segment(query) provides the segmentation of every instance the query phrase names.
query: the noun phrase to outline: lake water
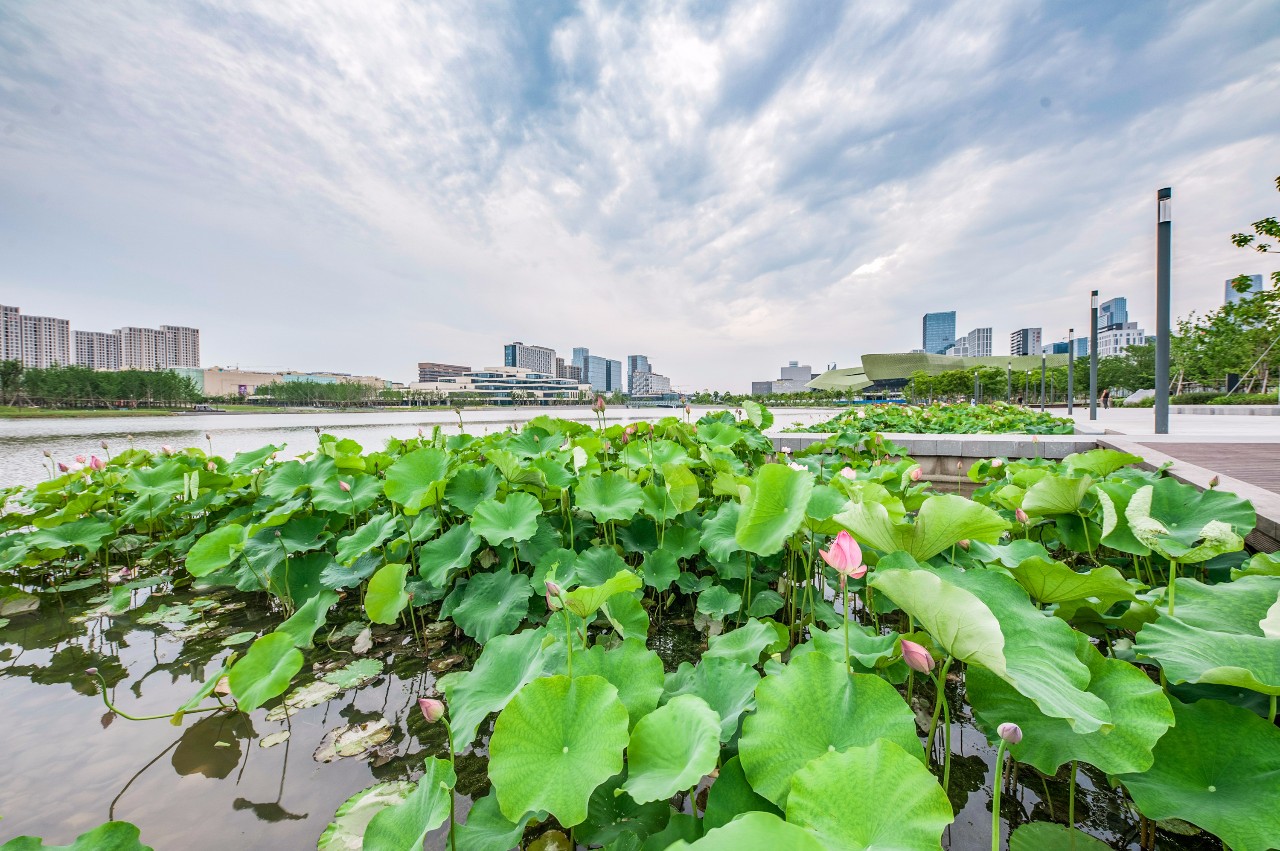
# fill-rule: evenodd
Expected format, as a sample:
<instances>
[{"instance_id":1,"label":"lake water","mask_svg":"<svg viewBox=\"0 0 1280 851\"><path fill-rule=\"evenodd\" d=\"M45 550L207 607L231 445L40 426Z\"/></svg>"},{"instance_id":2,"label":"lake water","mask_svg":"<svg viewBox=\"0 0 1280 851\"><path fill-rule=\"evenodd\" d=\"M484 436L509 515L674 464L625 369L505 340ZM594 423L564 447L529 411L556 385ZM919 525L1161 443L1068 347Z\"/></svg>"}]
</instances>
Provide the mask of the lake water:
<instances>
[{"instance_id":1,"label":"lake water","mask_svg":"<svg viewBox=\"0 0 1280 851\"><path fill-rule=\"evenodd\" d=\"M405 410L364 413L325 412L276 414L215 414L145 417L115 417L72 419L0 419L0 487L22 484L29 485L48 478L49 472L43 452L47 450L58 460L70 462L76 455L102 454L99 443L105 439L113 453L135 447L156 451L163 445L209 449L206 433L212 438L212 452L227 457L271 443L288 447L282 455L291 456L314 449L317 443L316 431L354 439L368 449L380 447L390 437L408 438L440 424L448 435L458 431L458 417L450 410ZM542 414L594 424L596 417L588 406L573 407L500 409L492 408L463 411L462 418L467 431L480 434L517 425ZM611 407L605 416L609 423L643 421L683 415L680 409ZM796 423L809 424L831 417L833 409L791 408L775 410L775 429ZM690 415L694 418L723 408L697 406Z\"/></svg>"}]
</instances>

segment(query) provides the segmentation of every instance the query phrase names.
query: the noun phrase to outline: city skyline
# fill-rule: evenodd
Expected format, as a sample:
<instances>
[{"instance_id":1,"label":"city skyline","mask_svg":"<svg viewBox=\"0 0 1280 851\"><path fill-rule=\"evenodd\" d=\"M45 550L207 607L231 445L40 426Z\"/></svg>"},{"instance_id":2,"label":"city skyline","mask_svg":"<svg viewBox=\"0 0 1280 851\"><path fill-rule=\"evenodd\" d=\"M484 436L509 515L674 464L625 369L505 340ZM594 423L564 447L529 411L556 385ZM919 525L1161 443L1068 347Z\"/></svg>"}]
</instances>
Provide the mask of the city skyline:
<instances>
[{"instance_id":1,"label":"city skyline","mask_svg":"<svg viewBox=\"0 0 1280 851\"><path fill-rule=\"evenodd\" d=\"M1001 304L1010 328L1039 326L1047 315L1083 327L1089 289L1128 292L1132 313L1153 316L1154 191L1173 186L1173 310L1176 316L1221 305L1223 279L1274 270L1277 260L1245 255L1228 237L1273 212L1274 156L1280 145L1280 103L1273 94L1280 35L1269 3L932 5L926 7L754 2L623 7L567 4L534 17L515 7L376 3L360 10L240 2L214 7L182 2L131 10L118 4L8 4L0 13L7 40L0 71L11 82L0 108L0 223L5 241L0 300L92 330L175 321L209 330L204 361L327 367L405 377L425 349L463 364L491 360L493 340L527 337L530 315L545 339L606 338L614 351L649 351L688 387L745 388L786 361L853 363L863 353L897 349L925 304ZM838 345L814 329L832 316L849 318Z\"/></svg>"}]
</instances>

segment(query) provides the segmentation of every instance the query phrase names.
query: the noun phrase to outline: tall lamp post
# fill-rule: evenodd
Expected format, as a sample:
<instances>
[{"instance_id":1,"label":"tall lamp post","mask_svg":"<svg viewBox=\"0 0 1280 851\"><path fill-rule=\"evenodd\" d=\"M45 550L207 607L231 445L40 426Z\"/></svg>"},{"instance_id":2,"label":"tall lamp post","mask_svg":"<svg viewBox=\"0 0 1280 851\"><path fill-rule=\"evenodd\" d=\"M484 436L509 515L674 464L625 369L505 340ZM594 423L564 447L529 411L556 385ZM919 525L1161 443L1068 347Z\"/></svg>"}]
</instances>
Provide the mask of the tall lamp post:
<instances>
[{"instance_id":1,"label":"tall lamp post","mask_svg":"<svg viewBox=\"0 0 1280 851\"><path fill-rule=\"evenodd\" d=\"M1091 316L1089 354L1089 396L1090 412L1089 419L1092 421L1097 419L1097 410L1098 390L1097 386L1098 374L1098 309L1099 305L1098 290L1092 290L1091 295Z\"/></svg>"},{"instance_id":2,"label":"tall lamp post","mask_svg":"<svg viewBox=\"0 0 1280 851\"><path fill-rule=\"evenodd\" d=\"M1010 359L1007 365L1007 375L1006 398L1006 403L1011 403L1012 399L1011 390L1012 386L1011 383L1011 374L1012 364Z\"/></svg>"},{"instance_id":3,"label":"tall lamp post","mask_svg":"<svg viewBox=\"0 0 1280 851\"><path fill-rule=\"evenodd\" d=\"M1068 334L1068 361L1067 384L1067 411L1069 416L1073 415L1074 400L1074 330L1072 327Z\"/></svg>"},{"instance_id":4,"label":"tall lamp post","mask_svg":"<svg viewBox=\"0 0 1280 851\"><path fill-rule=\"evenodd\" d=\"M1170 316L1171 202L1171 188L1162 188L1157 193L1158 214L1157 235L1155 380L1154 428L1155 434L1169 434Z\"/></svg>"},{"instance_id":5,"label":"tall lamp post","mask_svg":"<svg viewBox=\"0 0 1280 851\"><path fill-rule=\"evenodd\" d=\"M1042 350L1041 377L1040 387L1041 399L1040 409L1043 414L1046 407L1046 366L1047 356Z\"/></svg>"}]
</instances>

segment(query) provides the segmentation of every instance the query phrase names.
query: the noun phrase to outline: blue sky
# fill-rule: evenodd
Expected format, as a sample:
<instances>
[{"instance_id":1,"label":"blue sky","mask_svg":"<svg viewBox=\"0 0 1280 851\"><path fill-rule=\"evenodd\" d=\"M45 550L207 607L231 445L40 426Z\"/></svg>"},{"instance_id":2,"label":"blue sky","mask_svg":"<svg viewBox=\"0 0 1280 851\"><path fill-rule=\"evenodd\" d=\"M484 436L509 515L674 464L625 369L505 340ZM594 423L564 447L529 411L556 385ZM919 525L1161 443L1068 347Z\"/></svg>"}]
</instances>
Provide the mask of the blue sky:
<instances>
[{"instance_id":1,"label":"blue sky","mask_svg":"<svg viewBox=\"0 0 1280 851\"><path fill-rule=\"evenodd\" d=\"M164 323L200 326L205 364L340 370L410 380L420 359L492 366L510 339L619 357L642 352L681 388L745 389L789 360L850 365L863 353L918 347L921 313L956 308L960 332L991 324L999 354L1017 327L1044 326L1047 340L1087 323L1088 290L1129 297L1132 316L1152 329L1155 189L1174 187L1174 312L1217 307L1225 277L1277 269L1276 261L1231 248L1228 234L1280 209L1280 17L1272 0L1212 2L774 2L534 3L68 0L10 0L0 7L0 302L70 319L81 330Z\"/></svg>"}]
</instances>

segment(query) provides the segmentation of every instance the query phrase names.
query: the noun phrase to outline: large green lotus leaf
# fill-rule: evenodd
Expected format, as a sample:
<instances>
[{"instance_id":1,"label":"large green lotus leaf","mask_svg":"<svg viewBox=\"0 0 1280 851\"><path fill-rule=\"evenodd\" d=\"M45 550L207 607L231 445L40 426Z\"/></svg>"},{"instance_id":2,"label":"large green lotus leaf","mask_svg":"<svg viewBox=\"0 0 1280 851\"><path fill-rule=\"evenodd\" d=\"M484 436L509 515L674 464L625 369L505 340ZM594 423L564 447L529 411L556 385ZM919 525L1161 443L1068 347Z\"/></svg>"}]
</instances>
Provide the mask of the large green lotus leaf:
<instances>
[{"instance_id":1,"label":"large green lotus leaf","mask_svg":"<svg viewBox=\"0 0 1280 851\"><path fill-rule=\"evenodd\" d=\"M699 851L781 851L827 851L827 847L809 831L786 822L774 814L765 812L747 812L727 824L708 831L705 836L691 843L681 840L667 846L667 851L682 851L688 849Z\"/></svg>"},{"instance_id":2,"label":"large green lotus leaf","mask_svg":"<svg viewBox=\"0 0 1280 851\"><path fill-rule=\"evenodd\" d=\"M889 667L896 659L900 663L901 653L899 645L900 636L895 633L885 634L876 633L872 628L851 621L848 627L848 640L849 660L855 671L866 673L878 673ZM815 626L810 626L811 644L795 648L793 656L810 650L823 653L833 660L843 664L845 660L845 629L843 625L824 630L819 629ZM905 664L897 677L885 672L892 682L901 682L906 678Z\"/></svg>"},{"instance_id":3,"label":"large green lotus leaf","mask_svg":"<svg viewBox=\"0 0 1280 851\"><path fill-rule=\"evenodd\" d=\"M720 740L728 743L737 731L741 715L755 708L755 689L762 677L751 665L733 659L704 656L696 666L688 662L682 662L676 672L667 676L662 699L669 699L684 694L694 694L706 701L721 719Z\"/></svg>"},{"instance_id":4,"label":"large green lotus leaf","mask_svg":"<svg viewBox=\"0 0 1280 851\"><path fill-rule=\"evenodd\" d=\"M46 851L155 851L151 846L146 846L141 843L139 829L131 823L119 821L110 821L79 835L71 845L55 846L46 846L40 838L28 836L20 836L0 845L0 851L37 851L42 848Z\"/></svg>"},{"instance_id":5,"label":"large green lotus leaf","mask_svg":"<svg viewBox=\"0 0 1280 851\"><path fill-rule=\"evenodd\" d=\"M425 507L438 503L443 495L449 470L449 456L445 451L432 447L425 447L401 456L386 472L385 493L392 502L402 506L406 514L415 515Z\"/></svg>"},{"instance_id":6,"label":"large green lotus leaf","mask_svg":"<svg viewBox=\"0 0 1280 851\"><path fill-rule=\"evenodd\" d=\"M869 851L889 848L904 851L935 851L940 846L942 832L954 819L948 797L923 762L891 741L881 740L868 746L827 753L807 763L795 774L786 806L787 822L810 829L820 837L826 848L836 851ZM842 796L838 804L833 806L832 794L835 789L874 790L874 794Z\"/></svg>"},{"instance_id":7,"label":"large green lotus leaf","mask_svg":"<svg viewBox=\"0 0 1280 851\"><path fill-rule=\"evenodd\" d=\"M454 608L451 617L461 630L478 643L484 644L495 636L512 633L524 620L528 613L529 600L533 593L527 576L506 569L492 573L480 573L472 577L467 585L460 603Z\"/></svg>"},{"instance_id":8,"label":"large green lotus leaf","mask_svg":"<svg viewBox=\"0 0 1280 851\"><path fill-rule=\"evenodd\" d=\"M748 552L763 556L771 555L780 551L788 538L798 530L805 517L805 510L815 481L811 474L795 470L784 464L767 464L760 468L751 485L744 494L735 532L735 537L739 546Z\"/></svg>"},{"instance_id":9,"label":"large green lotus leaf","mask_svg":"<svg viewBox=\"0 0 1280 851\"><path fill-rule=\"evenodd\" d=\"M1143 586L1134 587L1114 567L1098 567L1084 573L1077 573L1061 562L1036 556L1025 560L1011 570L1012 575L1038 604L1052 604L1075 600L1094 599L1100 602L1102 611L1122 600L1134 601L1138 599L1136 594Z\"/></svg>"},{"instance_id":10,"label":"large green lotus leaf","mask_svg":"<svg viewBox=\"0 0 1280 851\"><path fill-rule=\"evenodd\" d=\"M696 605L697 611L715 620L723 620L740 611L743 602L741 595L732 592L723 585L715 585L700 593Z\"/></svg>"},{"instance_id":11,"label":"large green lotus leaf","mask_svg":"<svg viewBox=\"0 0 1280 851\"><path fill-rule=\"evenodd\" d=\"M362 851L364 835L370 821L377 813L391 805L401 803L416 788L413 783L406 781L391 781L376 784L359 792L347 799L336 811L332 820L318 839L318 851Z\"/></svg>"},{"instance_id":12,"label":"large green lotus leaf","mask_svg":"<svg viewBox=\"0 0 1280 851\"><path fill-rule=\"evenodd\" d=\"M626 774L619 774L604 783L594 791L589 802L587 820L575 829L575 836L582 846L591 847L601 845L616 851L621 847L638 851L645 840L669 826L672 816L676 815L669 801L665 800L638 804L620 790Z\"/></svg>"},{"instance_id":13,"label":"large green lotus leaf","mask_svg":"<svg viewBox=\"0 0 1280 851\"><path fill-rule=\"evenodd\" d=\"M715 768L719 757L719 736L721 719L707 703L694 694L676 696L664 705L640 719L631 735L627 751L628 778L622 787L637 803L665 800L682 790L689 790L706 774Z\"/></svg>"},{"instance_id":14,"label":"large green lotus leaf","mask_svg":"<svg viewBox=\"0 0 1280 851\"><path fill-rule=\"evenodd\" d=\"M806 527L819 534L836 535L842 529L834 517L848 508L850 499L830 485L816 485L812 491L806 509Z\"/></svg>"},{"instance_id":15,"label":"large green lotus leaf","mask_svg":"<svg viewBox=\"0 0 1280 851\"><path fill-rule=\"evenodd\" d=\"M736 530L741 513L741 505L735 501L722 504L713 516L707 518L703 525L700 546L710 557L723 561L729 558L734 552L738 552L741 548L736 539Z\"/></svg>"},{"instance_id":16,"label":"large green lotus leaf","mask_svg":"<svg viewBox=\"0 0 1280 851\"><path fill-rule=\"evenodd\" d=\"M33 549L65 551L71 549L81 549L91 552L101 547L105 539L112 534L113 529L110 523L90 518L89 516L48 529L42 529L31 534L27 539L27 545Z\"/></svg>"},{"instance_id":17,"label":"large green lotus leaf","mask_svg":"<svg viewBox=\"0 0 1280 851\"><path fill-rule=\"evenodd\" d=\"M744 720L739 752L746 775L757 792L781 807L785 805L794 774L809 761L828 752L869 745L881 737L897 743L922 761L923 753L916 731L914 714L894 687L875 675L848 674L844 666L819 653L809 653L791 662L780 673L763 678L756 689L757 711Z\"/></svg>"},{"instance_id":18,"label":"large green lotus leaf","mask_svg":"<svg viewBox=\"0 0 1280 851\"><path fill-rule=\"evenodd\" d=\"M1240 569L1232 568L1231 573L1231 579L1235 580L1243 576L1257 575L1266 576L1280 576L1280 552L1275 553L1255 553Z\"/></svg>"},{"instance_id":19,"label":"large green lotus leaf","mask_svg":"<svg viewBox=\"0 0 1280 851\"><path fill-rule=\"evenodd\" d=\"M591 618L609 598L616 594L633 592L643 587L643 582L636 574L625 568L617 571L611 578L601 584L589 586L581 586L565 594L564 599L565 607L574 614L584 619Z\"/></svg>"},{"instance_id":20,"label":"large green lotus leaf","mask_svg":"<svg viewBox=\"0 0 1280 851\"><path fill-rule=\"evenodd\" d=\"M471 670L453 673L441 678L438 685L447 697L454 752L462 752L474 742L480 723L491 713L501 711L520 689L540 675L544 663L543 632L539 630L527 630L517 634L495 636L485 643L481 654Z\"/></svg>"},{"instance_id":21,"label":"large green lotus leaf","mask_svg":"<svg viewBox=\"0 0 1280 851\"><path fill-rule=\"evenodd\" d=\"M468 521L464 520L451 528L438 537L421 545L417 554L420 575L429 583L438 588L446 588L454 574L465 570L470 566L472 557L482 544L479 537L474 534Z\"/></svg>"},{"instance_id":22,"label":"large green lotus leaf","mask_svg":"<svg viewBox=\"0 0 1280 851\"><path fill-rule=\"evenodd\" d=\"M489 775L506 819L516 821L531 811L545 810L568 828L586 819L589 799L595 788L623 769L623 751L628 741L628 715L615 687L602 677L589 675L576 677L556 676L537 679L525 686L499 715L490 742Z\"/></svg>"},{"instance_id":23,"label":"large green lotus leaf","mask_svg":"<svg viewBox=\"0 0 1280 851\"><path fill-rule=\"evenodd\" d=\"M709 639L709 649L703 654L703 658L720 657L732 659L751 665L758 664L761 653L778 640L778 634L772 625L752 618L740 627Z\"/></svg>"},{"instance_id":24,"label":"large green lotus leaf","mask_svg":"<svg viewBox=\"0 0 1280 851\"><path fill-rule=\"evenodd\" d=\"M674 525L664 529L660 544L660 551L669 552L678 559L685 559L692 558L697 555L701 548L702 530L692 525ZM731 541L736 521L736 515L728 525L728 532ZM735 508L738 504L732 503Z\"/></svg>"},{"instance_id":25,"label":"large green lotus leaf","mask_svg":"<svg viewBox=\"0 0 1280 851\"><path fill-rule=\"evenodd\" d=\"M492 449L485 452L486 461L496 467L507 481L514 485L520 485L527 484L545 488L548 484L543 473L530 464L522 463L522 459L513 453L498 449Z\"/></svg>"},{"instance_id":26,"label":"large green lotus leaf","mask_svg":"<svg viewBox=\"0 0 1280 851\"><path fill-rule=\"evenodd\" d=\"M464 464L454 473L445 488L444 494L447 501L465 515L470 515L479 503L496 496L501 474L495 467Z\"/></svg>"},{"instance_id":27,"label":"large green lotus leaf","mask_svg":"<svg viewBox=\"0 0 1280 851\"><path fill-rule=\"evenodd\" d=\"M1137 649L1140 654L1157 661L1169 682L1213 684L1238 687L1270 695L1280 694L1280 579L1267 576L1251 576L1209 587L1187 577L1177 581L1177 603L1174 616L1161 609L1156 620L1143 626L1137 635Z\"/></svg>"},{"instance_id":28,"label":"large green lotus leaf","mask_svg":"<svg viewBox=\"0 0 1280 851\"><path fill-rule=\"evenodd\" d=\"M1125 514L1134 535L1140 542L1170 559L1185 563L1200 563L1223 553L1238 551L1243 547L1243 536L1253 529L1257 520L1252 505L1234 494L1212 489L1204 491L1166 478L1138 489L1129 502Z\"/></svg>"},{"instance_id":29,"label":"large green lotus leaf","mask_svg":"<svg viewBox=\"0 0 1280 851\"><path fill-rule=\"evenodd\" d=\"M1129 554L1144 556L1150 555L1151 549L1136 538L1125 515L1130 501L1136 490L1135 484L1127 481L1105 481L1096 483L1094 487L1097 494L1102 514L1101 534L1100 543L1106 546Z\"/></svg>"},{"instance_id":30,"label":"large green lotus leaf","mask_svg":"<svg viewBox=\"0 0 1280 851\"><path fill-rule=\"evenodd\" d=\"M997 512L983 505L953 494L938 494L927 498L913 522L902 520L895 522L884 505L874 502L855 502L833 518L861 541L887 553L904 551L921 562L949 549L962 540L996 542L1010 526Z\"/></svg>"},{"instance_id":31,"label":"large green lotus leaf","mask_svg":"<svg viewBox=\"0 0 1280 851\"><path fill-rule=\"evenodd\" d=\"M281 526L279 542L289 554L303 553L323 547L330 536L324 531L329 519L322 515L309 515L293 518Z\"/></svg>"},{"instance_id":32,"label":"large green lotus leaf","mask_svg":"<svg viewBox=\"0 0 1280 851\"><path fill-rule=\"evenodd\" d=\"M773 413L759 403L749 400L743 400L742 405L743 409L746 414L749 421L759 430L763 431L768 429L774 424L774 418Z\"/></svg>"},{"instance_id":33,"label":"large green lotus leaf","mask_svg":"<svg viewBox=\"0 0 1280 851\"><path fill-rule=\"evenodd\" d=\"M233 476L247 473L256 468L262 467L266 460L285 447L270 444L255 450L237 453L227 464L226 471Z\"/></svg>"},{"instance_id":34,"label":"large green lotus leaf","mask_svg":"<svg viewBox=\"0 0 1280 851\"><path fill-rule=\"evenodd\" d=\"M1022 509L1032 517L1072 514L1078 512L1094 480L1087 475L1078 478L1064 475L1049 474L1040 479L1027 490L1022 501Z\"/></svg>"},{"instance_id":35,"label":"large green lotus leaf","mask_svg":"<svg viewBox=\"0 0 1280 851\"><path fill-rule=\"evenodd\" d=\"M471 529L490 544L495 546L507 541L518 543L533 537L537 530L537 519L542 509L537 499L531 495L523 492L513 492L503 501L492 499L478 503L471 519Z\"/></svg>"},{"instance_id":36,"label":"large green lotus leaf","mask_svg":"<svg viewBox=\"0 0 1280 851\"><path fill-rule=\"evenodd\" d=\"M1105 701L1085 691L1091 678L1088 667L1076 657L1076 634L1066 622L1036 609L1016 580L998 571L979 569L961 571L949 566L925 570L896 554L881 561L871 584L916 619L943 649L961 661L986 667L1035 703L1046 716L1065 718L1078 733L1110 729L1111 717Z\"/></svg>"},{"instance_id":37,"label":"large green lotus leaf","mask_svg":"<svg viewBox=\"0 0 1280 851\"><path fill-rule=\"evenodd\" d=\"M418 851L422 848L427 834L441 825L450 816L453 791L456 781L454 770L449 761L436 758L426 758L425 763L426 770L413 789L402 802L389 805L375 814L365 829L363 851Z\"/></svg>"},{"instance_id":38,"label":"large green lotus leaf","mask_svg":"<svg viewBox=\"0 0 1280 851\"><path fill-rule=\"evenodd\" d=\"M1205 699L1189 705L1171 700L1176 724L1156 744L1154 765L1144 773L1119 776L1141 813L1153 820L1180 818L1213 833L1234 851L1266 851L1280 847L1280 807L1275 807L1275 790L1280 787L1280 729L1249 711L1220 701Z\"/></svg>"},{"instance_id":39,"label":"large green lotus leaf","mask_svg":"<svg viewBox=\"0 0 1280 851\"><path fill-rule=\"evenodd\" d=\"M396 519L389 511L373 517L350 535L340 538L337 543L336 556L338 562L344 565L350 565L359 557L382 545L396 530Z\"/></svg>"},{"instance_id":40,"label":"large green lotus leaf","mask_svg":"<svg viewBox=\"0 0 1280 851\"><path fill-rule=\"evenodd\" d=\"M284 693L295 675L301 670L305 658L295 646L291 636L281 633L271 633L257 639L250 647L246 654L233 665L229 673L229 685L240 709L247 712L257 708L267 701Z\"/></svg>"},{"instance_id":41,"label":"large green lotus leaf","mask_svg":"<svg viewBox=\"0 0 1280 851\"><path fill-rule=\"evenodd\" d=\"M640 599L632 594L619 594L612 597L602 605L601 611L610 623L622 638L638 638L642 640L647 638L650 624L649 616Z\"/></svg>"},{"instance_id":42,"label":"large green lotus leaf","mask_svg":"<svg viewBox=\"0 0 1280 851\"><path fill-rule=\"evenodd\" d=\"M519 846L525 827L535 814L531 813L514 823L502 815L496 795L491 792L485 796L475 801L468 812L465 823L455 828L458 847L471 851L508 851Z\"/></svg>"},{"instance_id":43,"label":"large green lotus leaf","mask_svg":"<svg viewBox=\"0 0 1280 851\"><path fill-rule=\"evenodd\" d=\"M338 476L338 469L332 458L318 454L304 462L298 461L288 461L273 466L261 489L262 495L277 503L286 501L303 489L317 490Z\"/></svg>"},{"instance_id":44,"label":"large green lotus leaf","mask_svg":"<svg viewBox=\"0 0 1280 851\"><path fill-rule=\"evenodd\" d=\"M665 489L675 507L676 513L683 513L694 508L699 501L699 483L697 478L684 464L666 463L662 468Z\"/></svg>"},{"instance_id":45,"label":"large green lotus leaf","mask_svg":"<svg viewBox=\"0 0 1280 851\"><path fill-rule=\"evenodd\" d=\"M628 569L628 565L612 547L597 546L576 555L574 572L578 584L590 586L603 585L620 572Z\"/></svg>"},{"instance_id":46,"label":"large green lotus leaf","mask_svg":"<svg viewBox=\"0 0 1280 851\"><path fill-rule=\"evenodd\" d=\"M715 781L709 788L704 813L704 829L709 830L725 825L741 814L756 811L779 815L783 815L772 803L755 792L747 780L739 758L735 755L722 766Z\"/></svg>"},{"instance_id":47,"label":"large green lotus leaf","mask_svg":"<svg viewBox=\"0 0 1280 851\"><path fill-rule=\"evenodd\" d=\"M385 624L394 624L409 601L409 596L406 590L406 579L410 567L405 564L386 564L375 572L370 579L365 596L364 608L371 622Z\"/></svg>"},{"instance_id":48,"label":"large green lotus leaf","mask_svg":"<svg viewBox=\"0 0 1280 851\"><path fill-rule=\"evenodd\" d=\"M1019 725L1025 735L1021 743L1010 746L1016 760L1029 764L1052 776L1064 764L1075 760L1086 762L1109 774L1145 771L1152 763L1152 748L1173 722L1172 710L1162 688L1139 669L1123 660L1103 657L1083 634L1077 634L1077 657L1088 666L1091 676L1088 691L1103 700L1110 708L1114 729L1080 734L1064 719L1045 716L1033 703L996 675L976 665L966 672L967 693L980 724L993 740L997 726L1008 721Z\"/></svg>"},{"instance_id":49,"label":"large green lotus leaf","mask_svg":"<svg viewBox=\"0 0 1280 851\"><path fill-rule=\"evenodd\" d=\"M197 577L204 576L227 567L237 559L246 545L246 530L244 526L236 524L227 524L218 527L199 538L187 554L185 565L188 572Z\"/></svg>"},{"instance_id":50,"label":"large green lotus leaf","mask_svg":"<svg viewBox=\"0 0 1280 851\"><path fill-rule=\"evenodd\" d=\"M1110 851L1110 846L1093 837L1060 824L1049 822L1032 822L1018 826L1009 837L1009 851Z\"/></svg>"},{"instance_id":51,"label":"large green lotus leaf","mask_svg":"<svg viewBox=\"0 0 1280 851\"><path fill-rule=\"evenodd\" d=\"M680 571L678 560L674 553L664 549L660 549L645 555L641 570L645 585L652 587L659 592L666 591L679 575Z\"/></svg>"},{"instance_id":52,"label":"large green lotus leaf","mask_svg":"<svg viewBox=\"0 0 1280 851\"><path fill-rule=\"evenodd\" d=\"M341 480L347 483L350 490L344 492L336 476L312 490L312 505L320 511L336 512L348 516L367 511L373 504L384 495L383 479L370 475L357 474Z\"/></svg>"},{"instance_id":53,"label":"large green lotus leaf","mask_svg":"<svg viewBox=\"0 0 1280 851\"><path fill-rule=\"evenodd\" d=\"M600 523L609 521L630 520L638 513L643 503L643 496L640 487L619 474L607 471L599 475L583 479L574 490L575 499L578 507L588 512Z\"/></svg>"},{"instance_id":54,"label":"large green lotus leaf","mask_svg":"<svg viewBox=\"0 0 1280 851\"><path fill-rule=\"evenodd\" d=\"M1074 474L1087 473L1096 478L1105 477L1122 468L1143 461L1139 456L1111 449L1101 448L1072 454L1063 459L1063 464Z\"/></svg>"},{"instance_id":55,"label":"large green lotus leaf","mask_svg":"<svg viewBox=\"0 0 1280 851\"><path fill-rule=\"evenodd\" d=\"M661 658L640 639L626 639L616 647L608 650L598 644L586 650L576 649L573 655L574 676L591 675L603 677L617 689L619 699L628 712L629 728L656 707L663 692L664 672ZM563 675L567 670L567 659L563 654L556 657L550 669Z\"/></svg>"},{"instance_id":56,"label":"large green lotus leaf","mask_svg":"<svg viewBox=\"0 0 1280 851\"><path fill-rule=\"evenodd\" d=\"M293 614L276 628L275 632L289 635L296 647L305 649L312 646L315 633L325 622L328 610L337 603L339 596L333 591L325 590L312 597Z\"/></svg>"},{"instance_id":57,"label":"large green lotus leaf","mask_svg":"<svg viewBox=\"0 0 1280 851\"><path fill-rule=\"evenodd\" d=\"M671 522L680 513L677 507L666 490L658 485L653 483L642 486L641 490L642 500L641 513L657 522L665 524Z\"/></svg>"}]
</instances>

